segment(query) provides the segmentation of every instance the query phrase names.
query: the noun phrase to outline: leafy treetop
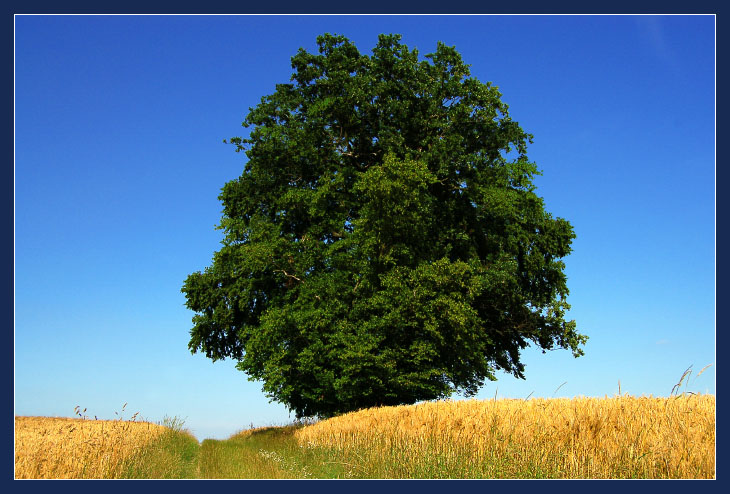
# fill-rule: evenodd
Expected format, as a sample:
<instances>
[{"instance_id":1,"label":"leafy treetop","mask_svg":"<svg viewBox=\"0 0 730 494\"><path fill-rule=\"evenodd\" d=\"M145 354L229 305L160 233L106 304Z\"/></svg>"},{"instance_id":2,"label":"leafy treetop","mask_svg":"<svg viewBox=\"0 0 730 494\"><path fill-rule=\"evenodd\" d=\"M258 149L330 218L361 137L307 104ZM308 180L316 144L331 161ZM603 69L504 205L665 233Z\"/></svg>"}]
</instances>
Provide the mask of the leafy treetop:
<instances>
[{"instance_id":1,"label":"leafy treetop","mask_svg":"<svg viewBox=\"0 0 730 494\"><path fill-rule=\"evenodd\" d=\"M565 321L567 287L562 258L570 253L574 233L570 222L547 213L532 181L538 170L525 154L532 137L512 120L497 88L474 78L456 50L441 43L423 60L400 41L400 35L381 35L371 56L363 55L346 37L328 34L318 37L319 55L300 49L292 59L293 78L251 109L243 124L252 128L249 137L229 140L248 157L242 176L225 184L222 191L224 239L210 266L187 277L182 290L194 315L189 347L214 359L232 358L251 380L260 380L269 398L287 405L298 416L328 416L370 406L401 404L446 397L457 391L472 396L498 369L525 378L519 353L530 343L544 350L567 348L577 357L587 337L577 333L575 321Z\"/></svg>"}]
</instances>

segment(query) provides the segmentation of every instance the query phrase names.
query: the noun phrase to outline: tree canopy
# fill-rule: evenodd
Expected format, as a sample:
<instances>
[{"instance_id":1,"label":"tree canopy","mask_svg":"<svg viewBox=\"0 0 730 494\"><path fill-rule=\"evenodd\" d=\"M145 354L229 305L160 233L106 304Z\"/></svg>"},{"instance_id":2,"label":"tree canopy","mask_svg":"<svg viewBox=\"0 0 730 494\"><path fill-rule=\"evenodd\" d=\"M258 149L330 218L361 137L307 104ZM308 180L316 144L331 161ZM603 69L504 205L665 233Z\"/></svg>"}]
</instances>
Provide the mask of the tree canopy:
<instances>
[{"instance_id":1,"label":"tree canopy","mask_svg":"<svg viewBox=\"0 0 730 494\"><path fill-rule=\"evenodd\" d=\"M229 139L248 158L241 176L225 184L220 195L224 238L209 267L188 276L183 286L187 307L195 312L188 348L214 360L232 358L251 380L259 380L270 399L283 403L299 417L329 416L370 406L403 404L448 397L456 391L470 397L500 370L524 379L521 351L531 344L543 350L568 349L579 357L587 337L576 332L576 322L566 320L568 288L562 258L569 254L575 234L569 222L548 213L532 181L538 170L525 153L533 137L512 120L496 86L475 79L455 48L438 43L435 52L419 59L418 51L403 44L399 35L380 35L371 56L363 54L344 36L325 34L318 37L318 55L300 49L291 60L293 72L290 83L280 84L247 114L243 126L251 129L249 136Z\"/></svg>"}]
</instances>

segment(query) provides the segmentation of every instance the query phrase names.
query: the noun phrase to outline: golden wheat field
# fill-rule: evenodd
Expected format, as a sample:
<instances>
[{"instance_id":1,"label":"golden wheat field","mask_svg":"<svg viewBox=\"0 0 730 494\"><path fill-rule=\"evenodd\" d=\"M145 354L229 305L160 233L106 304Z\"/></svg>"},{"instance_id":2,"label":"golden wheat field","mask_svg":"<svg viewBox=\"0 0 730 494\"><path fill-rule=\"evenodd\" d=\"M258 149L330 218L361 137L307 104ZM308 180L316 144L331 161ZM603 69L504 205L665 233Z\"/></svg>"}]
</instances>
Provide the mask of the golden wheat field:
<instances>
[{"instance_id":1,"label":"golden wheat field","mask_svg":"<svg viewBox=\"0 0 730 494\"><path fill-rule=\"evenodd\" d=\"M123 461L152 439L167 429L163 426L146 422L126 421L89 420L81 418L64 418L15 416L15 479L42 478L64 479L73 478L113 478L119 476Z\"/></svg>"},{"instance_id":2,"label":"golden wheat field","mask_svg":"<svg viewBox=\"0 0 730 494\"><path fill-rule=\"evenodd\" d=\"M332 448L369 462L363 455L371 455L372 462L388 456L403 465L431 464L460 466L488 477L617 478L715 478L715 396L686 394L665 398L620 396L609 398L464 400L431 402L414 405L368 409L343 415L302 428L295 433L300 446Z\"/></svg>"}]
</instances>

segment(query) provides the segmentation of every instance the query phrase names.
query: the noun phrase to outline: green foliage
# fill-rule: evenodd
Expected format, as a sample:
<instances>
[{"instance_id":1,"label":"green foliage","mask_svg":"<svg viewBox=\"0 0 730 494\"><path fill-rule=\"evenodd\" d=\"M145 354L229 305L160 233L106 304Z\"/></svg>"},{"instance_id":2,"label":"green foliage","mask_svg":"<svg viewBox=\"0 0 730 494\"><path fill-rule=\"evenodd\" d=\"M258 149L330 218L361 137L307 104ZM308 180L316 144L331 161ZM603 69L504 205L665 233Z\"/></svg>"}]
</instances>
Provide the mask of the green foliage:
<instances>
[{"instance_id":1,"label":"green foliage","mask_svg":"<svg viewBox=\"0 0 730 494\"><path fill-rule=\"evenodd\" d=\"M249 157L242 175L222 188L224 239L210 266L187 277L182 290L194 315L189 348L214 360L232 358L251 380L260 380L269 398L287 405L298 416L328 416L370 406L399 404L446 397L455 392L472 394L499 370L524 378L520 352L530 343L544 350L564 348L579 356L586 337L576 332L575 322L564 319L568 291L562 258L570 253L574 232L569 222L547 213L531 179L539 172L525 154L532 137L512 121L496 87L473 78L456 50L441 43L423 61L395 35L381 35L371 56L362 55L347 38L328 34L318 37L319 55L300 50L292 59L293 77L251 110L242 125L252 128L249 136L229 140Z\"/></svg>"}]
</instances>

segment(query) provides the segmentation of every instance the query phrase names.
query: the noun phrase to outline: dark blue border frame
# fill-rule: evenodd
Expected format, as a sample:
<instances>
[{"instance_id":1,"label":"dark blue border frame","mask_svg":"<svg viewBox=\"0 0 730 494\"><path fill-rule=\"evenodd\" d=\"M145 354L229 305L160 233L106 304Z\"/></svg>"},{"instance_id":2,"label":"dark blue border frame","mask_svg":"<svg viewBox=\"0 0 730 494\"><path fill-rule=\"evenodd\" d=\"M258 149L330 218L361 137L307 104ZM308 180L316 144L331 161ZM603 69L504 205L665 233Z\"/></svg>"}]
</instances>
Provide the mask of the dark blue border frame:
<instances>
[{"instance_id":1,"label":"dark blue border frame","mask_svg":"<svg viewBox=\"0 0 730 494\"><path fill-rule=\"evenodd\" d=\"M10 67L9 92L13 92L14 74L11 65L15 54L9 51L14 45L14 14L233 14L237 13L260 14L389 14L413 13L430 14L520 14L716 14L716 88L728 87L723 69L725 60L724 13L719 1L671 2L614 2L609 5L585 2L562 2L558 5L546 2L495 3L479 2L458 5L446 2L422 2L405 5L375 0L366 3L330 2L313 4L300 2L259 3L219 2L214 5L202 3L171 4L153 5L148 2L131 2L102 4L97 2L77 2L73 4L44 2L15 2L9 6L2 32ZM4 242L6 263L2 273L2 298L11 301L11 306L3 312L14 341L14 138L5 147L10 156L5 167L2 187L6 192L0 194L6 238ZM585 481L544 481L539 485L526 483L494 484L484 484L479 480L466 480L449 486L468 491L495 488L524 490L545 489L559 491L586 489ZM343 488L343 484L330 484L328 480L270 482L251 480L237 487L254 492L268 490L310 490L335 492ZM374 489L444 489L446 485L425 480L397 480L375 481L362 480L348 483L346 488L353 493ZM41 489L77 490L84 485L76 482L45 484L17 481L10 485L11 492ZM725 194L716 194L716 237L716 253L720 252L717 245L724 245L722 222L727 203ZM643 481L624 481L620 484L610 484L605 481L589 481L591 489L612 489L645 490L653 487L635 483ZM155 489L151 480L133 484L86 484L89 490ZM726 98L721 90L716 93L716 137L724 135L719 129L723 121L717 115L725 115ZM716 183L723 183L727 175L723 150L716 144ZM723 348L724 334L718 328L725 328L721 321L728 319L724 312L716 311L716 348ZM14 445L5 454L7 479L14 479ZM14 387L14 343L13 355L5 361L6 379L10 379L9 392ZM686 491L689 486L683 483L696 481L671 481L655 488ZM14 130L14 93L13 100L6 96L3 107L6 115L13 114L10 128ZM725 273L727 261L716 254L716 279L723 280L717 273ZM693 486L719 492L718 480ZM724 444L724 424L717 426L717 445ZM723 451L718 446L716 465L725 464ZM195 482L173 486L198 490L201 486ZM13 393L7 393L10 397L9 405L10 415L14 416ZM9 440L5 444L13 443L13 426L8 423ZM723 285L716 282L716 302L723 290ZM723 410L722 394L717 392L718 410ZM717 468L719 482L725 479L724 468ZM725 373L721 363L717 368L718 373ZM230 480L223 487L233 487ZM718 378L718 385L725 381Z\"/></svg>"}]
</instances>

